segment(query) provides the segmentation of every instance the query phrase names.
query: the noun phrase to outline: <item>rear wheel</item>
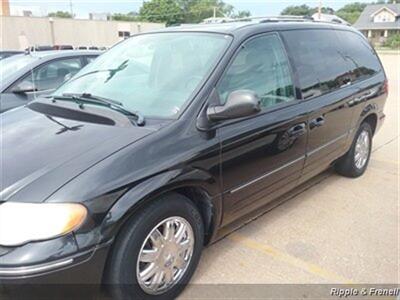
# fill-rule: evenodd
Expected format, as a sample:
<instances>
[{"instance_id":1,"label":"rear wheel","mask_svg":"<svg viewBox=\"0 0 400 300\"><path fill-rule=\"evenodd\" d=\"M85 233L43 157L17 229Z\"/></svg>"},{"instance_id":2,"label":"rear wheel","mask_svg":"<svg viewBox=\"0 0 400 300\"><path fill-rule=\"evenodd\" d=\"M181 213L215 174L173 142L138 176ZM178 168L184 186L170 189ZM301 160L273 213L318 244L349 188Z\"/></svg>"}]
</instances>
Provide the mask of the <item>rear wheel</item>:
<instances>
[{"instance_id":1,"label":"rear wheel","mask_svg":"<svg viewBox=\"0 0 400 300\"><path fill-rule=\"evenodd\" d=\"M344 156L336 163L335 168L338 173L344 176L349 177L355 178L363 175L368 165L371 153L372 145L372 130L370 124L365 122L366 123L362 123L354 138L353 143L348 153Z\"/></svg>"},{"instance_id":2,"label":"rear wheel","mask_svg":"<svg viewBox=\"0 0 400 300\"><path fill-rule=\"evenodd\" d=\"M182 195L173 193L163 196L132 217L123 229L117 240L110 257L106 275L106 281L112 293L113 298L120 299L172 299L178 296L190 279L196 268L202 251L204 234L202 218L197 209L191 201Z\"/></svg>"}]
</instances>

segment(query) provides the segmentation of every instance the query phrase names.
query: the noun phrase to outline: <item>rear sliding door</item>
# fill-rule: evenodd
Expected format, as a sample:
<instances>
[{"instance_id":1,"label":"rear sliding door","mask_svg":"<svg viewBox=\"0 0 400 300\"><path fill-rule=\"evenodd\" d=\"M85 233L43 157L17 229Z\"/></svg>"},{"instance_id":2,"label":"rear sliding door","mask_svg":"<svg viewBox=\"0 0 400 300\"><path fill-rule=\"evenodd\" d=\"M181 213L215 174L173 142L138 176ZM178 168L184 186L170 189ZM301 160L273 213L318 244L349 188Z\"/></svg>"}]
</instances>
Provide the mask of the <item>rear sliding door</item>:
<instances>
[{"instance_id":1,"label":"rear sliding door","mask_svg":"<svg viewBox=\"0 0 400 300\"><path fill-rule=\"evenodd\" d=\"M309 113L308 117L309 135L307 144L306 159L302 177L302 181L306 180L320 172L324 169L334 160L345 153L347 140L351 126L353 109L350 104L357 90L353 85L348 58L338 46L339 40L335 31L330 29L314 29L310 30L295 30L283 32L282 35L286 44L292 60L292 64L299 83L304 105Z\"/></svg>"}]
</instances>

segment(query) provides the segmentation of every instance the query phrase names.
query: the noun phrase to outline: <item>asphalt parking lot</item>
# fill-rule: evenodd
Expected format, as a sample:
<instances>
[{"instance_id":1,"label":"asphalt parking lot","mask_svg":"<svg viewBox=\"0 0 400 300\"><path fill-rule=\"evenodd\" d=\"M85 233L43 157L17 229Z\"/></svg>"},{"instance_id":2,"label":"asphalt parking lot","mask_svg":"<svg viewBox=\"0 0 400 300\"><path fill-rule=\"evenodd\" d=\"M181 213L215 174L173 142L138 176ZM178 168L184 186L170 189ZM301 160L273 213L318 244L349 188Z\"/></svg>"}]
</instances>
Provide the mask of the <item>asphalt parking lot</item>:
<instances>
[{"instance_id":1,"label":"asphalt parking lot","mask_svg":"<svg viewBox=\"0 0 400 300\"><path fill-rule=\"evenodd\" d=\"M390 93L385 109L386 119L383 127L374 138L373 152L368 170L362 178L350 179L342 177L329 170L315 178L308 189L216 243L205 249L198 269L192 281L193 285L186 289L181 298L190 298L195 294L197 299L203 297L195 292L196 286L204 284L328 284L392 284L400 282L399 203L399 142L400 54L380 54L389 79Z\"/></svg>"}]
</instances>

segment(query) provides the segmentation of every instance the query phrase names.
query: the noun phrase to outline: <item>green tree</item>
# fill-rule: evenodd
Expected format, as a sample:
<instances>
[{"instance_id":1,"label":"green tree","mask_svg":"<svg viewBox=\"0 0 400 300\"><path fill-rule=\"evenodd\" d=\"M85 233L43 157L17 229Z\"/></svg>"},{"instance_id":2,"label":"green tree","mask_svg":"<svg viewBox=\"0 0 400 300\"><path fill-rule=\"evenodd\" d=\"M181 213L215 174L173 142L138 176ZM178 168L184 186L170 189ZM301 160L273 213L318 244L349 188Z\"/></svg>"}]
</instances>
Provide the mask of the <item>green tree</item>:
<instances>
[{"instance_id":1,"label":"green tree","mask_svg":"<svg viewBox=\"0 0 400 300\"><path fill-rule=\"evenodd\" d=\"M300 6L290 6L284 9L281 13L281 15L285 15L304 16L312 16L313 14L318 12L318 7L312 8L307 5L302 5ZM321 9L321 13L326 14L334 14L335 10L329 7L322 7Z\"/></svg>"},{"instance_id":2,"label":"green tree","mask_svg":"<svg viewBox=\"0 0 400 300\"><path fill-rule=\"evenodd\" d=\"M225 2L218 0L198 0L196 1L192 1L192 4L188 7L187 16L186 20L190 23L198 23L202 21L207 18L214 17L214 9L215 11L215 17L229 17L233 16L234 8L233 6L225 3Z\"/></svg>"},{"instance_id":3,"label":"green tree","mask_svg":"<svg viewBox=\"0 0 400 300\"><path fill-rule=\"evenodd\" d=\"M241 16L248 16L249 12L238 12L238 14L234 14L234 7L221 0L152 0L144 2L139 14L141 19L156 22L162 22L167 23L167 25L182 23L198 23L207 18L213 17L215 12L215 17L233 17L238 15Z\"/></svg>"},{"instance_id":4,"label":"green tree","mask_svg":"<svg viewBox=\"0 0 400 300\"><path fill-rule=\"evenodd\" d=\"M151 0L143 3L142 7L141 7L139 12L139 16L141 20L145 20L151 22L158 22L165 23L168 25L183 23L184 19L184 13L181 7L179 6L178 1L174 0Z\"/></svg>"},{"instance_id":5,"label":"green tree","mask_svg":"<svg viewBox=\"0 0 400 300\"><path fill-rule=\"evenodd\" d=\"M321 9L321 13L326 14L335 14L335 10L329 7L322 7ZM312 12L311 15L318 12L318 7L317 7L313 9L312 8Z\"/></svg>"},{"instance_id":6,"label":"green tree","mask_svg":"<svg viewBox=\"0 0 400 300\"><path fill-rule=\"evenodd\" d=\"M337 11L336 15L342 18L353 25L356 22L367 5L366 3L354 2L356 3L351 3L346 5L342 8Z\"/></svg>"},{"instance_id":7,"label":"green tree","mask_svg":"<svg viewBox=\"0 0 400 300\"><path fill-rule=\"evenodd\" d=\"M129 12L128 14L116 13L112 15L111 16L111 20L123 21L127 21L131 22L138 21L139 19L138 14L135 12Z\"/></svg>"},{"instance_id":8,"label":"green tree","mask_svg":"<svg viewBox=\"0 0 400 300\"><path fill-rule=\"evenodd\" d=\"M65 18L72 18L72 17L71 13L64 11L58 11L56 12L52 12L48 14L48 17Z\"/></svg>"},{"instance_id":9,"label":"green tree","mask_svg":"<svg viewBox=\"0 0 400 300\"><path fill-rule=\"evenodd\" d=\"M250 11L246 10L242 11L239 11L233 15L233 18L246 18L251 16L251 15Z\"/></svg>"},{"instance_id":10,"label":"green tree","mask_svg":"<svg viewBox=\"0 0 400 300\"><path fill-rule=\"evenodd\" d=\"M391 35L387 40L385 44L386 47L390 47L390 48L399 50L400 48L400 34L393 34L395 35Z\"/></svg>"},{"instance_id":11,"label":"green tree","mask_svg":"<svg viewBox=\"0 0 400 300\"><path fill-rule=\"evenodd\" d=\"M282 11L281 14L282 15L286 15L305 16L310 16L314 13L314 9L310 8L309 6L304 4L305 5L295 6L289 6Z\"/></svg>"}]
</instances>

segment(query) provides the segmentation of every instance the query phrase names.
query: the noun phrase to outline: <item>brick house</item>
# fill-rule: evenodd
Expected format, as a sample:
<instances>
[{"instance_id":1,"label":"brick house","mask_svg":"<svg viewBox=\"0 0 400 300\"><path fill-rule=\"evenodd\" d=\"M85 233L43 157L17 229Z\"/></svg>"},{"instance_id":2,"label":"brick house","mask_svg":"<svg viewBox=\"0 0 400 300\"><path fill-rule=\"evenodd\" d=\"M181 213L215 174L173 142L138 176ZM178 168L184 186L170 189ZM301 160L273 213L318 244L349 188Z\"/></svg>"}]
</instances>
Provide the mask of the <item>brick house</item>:
<instances>
[{"instance_id":1,"label":"brick house","mask_svg":"<svg viewBox=\"0 0 400 300\"><path fill-rule=\"evenodd\" d=\"M375 5L368 5L364 10L357 21L354 25L354 27L361 31L373 44L378 46L382 45L386 42L387 38L394 34L400 34L400 4L377 4Z\"/></svg>"}]
</instances>

